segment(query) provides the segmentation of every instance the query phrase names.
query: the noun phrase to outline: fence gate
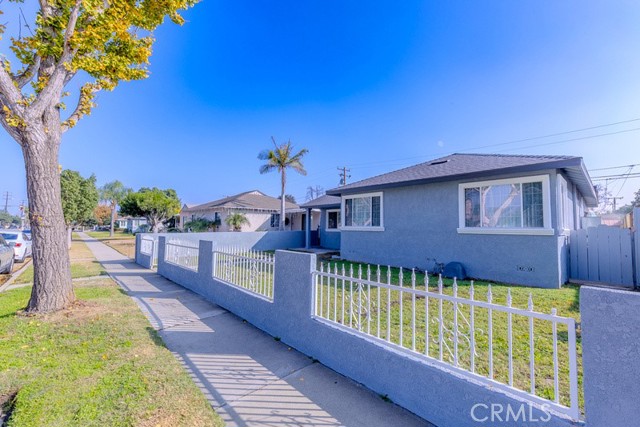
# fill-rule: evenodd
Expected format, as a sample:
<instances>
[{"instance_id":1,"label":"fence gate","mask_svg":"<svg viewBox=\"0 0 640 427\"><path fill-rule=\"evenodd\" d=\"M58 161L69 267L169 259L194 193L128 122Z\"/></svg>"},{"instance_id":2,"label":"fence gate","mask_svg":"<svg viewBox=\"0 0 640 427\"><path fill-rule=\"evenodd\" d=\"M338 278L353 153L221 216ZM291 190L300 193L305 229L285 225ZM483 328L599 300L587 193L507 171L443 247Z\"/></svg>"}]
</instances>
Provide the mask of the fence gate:
<instances>
[{"instance_id":1,"label":"fence gate","mask_svg":"<svg viewBox=\"0 0 640 427\"><path fill-rule=\"evenodd\" d=\"M571 269L571 278L581 280L607 283L615 285L633 287L634 283L633 234L632 229L601 226L571 231L570 245Z\"/></svg>"}]
</instances>

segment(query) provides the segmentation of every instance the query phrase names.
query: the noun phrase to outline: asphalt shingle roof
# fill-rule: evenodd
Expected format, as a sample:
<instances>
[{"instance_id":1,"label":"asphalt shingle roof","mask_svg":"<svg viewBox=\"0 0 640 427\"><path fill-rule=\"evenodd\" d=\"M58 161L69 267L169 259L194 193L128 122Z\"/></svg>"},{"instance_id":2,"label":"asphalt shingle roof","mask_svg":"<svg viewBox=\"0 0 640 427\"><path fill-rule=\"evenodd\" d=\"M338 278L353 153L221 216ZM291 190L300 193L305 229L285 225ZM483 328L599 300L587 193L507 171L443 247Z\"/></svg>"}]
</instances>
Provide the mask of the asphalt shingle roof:
<instances>
[{"instance_id":1,"label":"asphalt shingle roof","mask_svg":"<svg viewBox=\"0 0 640 427\"><path fill-rule=\"evenodd\" d=\"M472 154L453 154L448 156L440 158L402 169L376 176L327 191L331 194L339 194L353 190L380 187L389 187L395 184L407 184L432 181L442 181L476 173L482 173L493 172L508 173L510 169L520 169L530 167L534 169L539 165L539 169L560 167L561 163L581 164L582 158L573 156L533 155Z\"/></svg>"}]
</instances>

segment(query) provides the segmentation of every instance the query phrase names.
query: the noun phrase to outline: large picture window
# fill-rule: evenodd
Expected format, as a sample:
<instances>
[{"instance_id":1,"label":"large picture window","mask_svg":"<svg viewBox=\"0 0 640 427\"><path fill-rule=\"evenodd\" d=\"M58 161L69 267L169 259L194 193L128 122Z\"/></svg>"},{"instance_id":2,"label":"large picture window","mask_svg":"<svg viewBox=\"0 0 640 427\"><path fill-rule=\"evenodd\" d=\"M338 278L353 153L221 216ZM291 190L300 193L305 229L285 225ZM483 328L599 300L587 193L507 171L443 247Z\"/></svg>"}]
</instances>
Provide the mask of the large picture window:
<instances>
[{"instance_id":1,"label":"large picture window","mask_svg":"<svg viewBox=\"0 0 640 427\"><path fill-rule=\"evenodd\" d=\"M524 233L541 231L543 235L552 232L549 221L550 216L549 195L549 184L548 175L516 179L489 181L476 183L460 184L460 232L505 232Z\"/></svg>"},{"instance_id":2,"label":"large picture window","mask_svg":"<svg viewBox=\"0 0 640 427\"><path fill-rule=\"evenodd\" d=\"M383 225L382 210L382 193L373 193L351 196L344 196L342 212L344 212L344 217L342 227L347 229L374 230L382 230Z\"/></svg>"}]
</instances>

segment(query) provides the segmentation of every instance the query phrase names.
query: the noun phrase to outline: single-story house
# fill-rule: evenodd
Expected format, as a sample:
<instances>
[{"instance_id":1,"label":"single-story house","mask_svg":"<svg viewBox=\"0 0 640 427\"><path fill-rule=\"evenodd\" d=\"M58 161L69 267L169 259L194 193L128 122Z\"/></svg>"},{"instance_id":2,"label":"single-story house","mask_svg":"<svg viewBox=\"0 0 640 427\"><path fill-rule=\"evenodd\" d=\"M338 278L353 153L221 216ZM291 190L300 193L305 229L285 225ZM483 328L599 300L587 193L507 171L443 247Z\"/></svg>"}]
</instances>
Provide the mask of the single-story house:
<instances>
[{"instance_id":1,"label":"single-story house","mask_svg":"<svg viewBox=\"0 0 640 427\"><path fill-rule=\"evenodd\" d=\"M123 217L115 219L115 224L118 228L123 229L129 230L130 232L134 233L138 232L140 227L149 223L145 217Z\"/></svg>"},{"instance_id":2,"label":"single-story house","mask_svg":"<svg viewBox=\"0 0 640 427\"><path fill-rule=\"evenodd\" d=\"M378 264L420 268L433 271L436 266L460 261L469 277L494 281L551 288L558 288L568 280L569 265L568 246L570 230L579 228L586 209L597 205L597 195L581 157L567 156L476 154L455 154L329 190L328 195L340 197L339 226L341 256L346 259ZM321 209L321 216L325 218L337 211L335 205Z\"/></svg>"},{"instance_id":3,"label":"single-story house","mask_svg":"<svg viewBox=\"0 0 640 427\"><path fill-rule=\"evenodd\" d=\"M253 190L194 206L184 205L179 215L180 219L179 223L182 230L187 222L202 218L215 221L220 224L216 227L216 231L232 231L225 221L229 214L236 213L242 213L248 218L249 224L243 225L241 231L265 231L278 230L280 223L280 212L281 204L280 199L269 196L257 190ZM306 225L305 213L297 204L285 201L285 230L303 230ZM319 211L313 222L317 223L319 216Z\"/></svg>"}]
</instances>

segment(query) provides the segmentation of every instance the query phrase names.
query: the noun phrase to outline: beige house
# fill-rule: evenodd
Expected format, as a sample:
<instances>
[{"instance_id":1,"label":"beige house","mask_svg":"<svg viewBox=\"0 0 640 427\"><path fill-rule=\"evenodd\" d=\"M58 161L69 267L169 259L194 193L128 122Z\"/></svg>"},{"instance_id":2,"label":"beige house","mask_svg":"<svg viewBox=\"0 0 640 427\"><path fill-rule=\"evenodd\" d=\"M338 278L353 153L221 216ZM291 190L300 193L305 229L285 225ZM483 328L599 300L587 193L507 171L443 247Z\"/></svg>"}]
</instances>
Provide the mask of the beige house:
<instances>
[{"instance_id":1,"label":"beige house","mask_svg":"<svg viewBox=\"0 0 640 427\"><path fill-rule=\"evenodd\" d=\"M201 218L220 222L216 231L233 231L225 222L226 217L233 213L242 213L248 218L249 224L243 226L241 231L263 231L278 230L280 222L280 200L265 194L257 190L253 190L198 205L184 205L180 213L180 227L184 229L184 224L196 219ZM285 230L304 230L306 214L304 209L300 209L295 203L285 202ZM312 231L317 226L319 219L319 213L312 213Z\"/></svg>"}]
</instances>

